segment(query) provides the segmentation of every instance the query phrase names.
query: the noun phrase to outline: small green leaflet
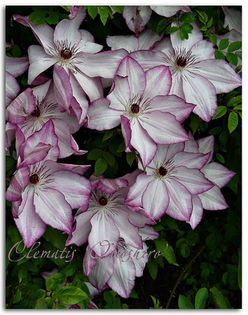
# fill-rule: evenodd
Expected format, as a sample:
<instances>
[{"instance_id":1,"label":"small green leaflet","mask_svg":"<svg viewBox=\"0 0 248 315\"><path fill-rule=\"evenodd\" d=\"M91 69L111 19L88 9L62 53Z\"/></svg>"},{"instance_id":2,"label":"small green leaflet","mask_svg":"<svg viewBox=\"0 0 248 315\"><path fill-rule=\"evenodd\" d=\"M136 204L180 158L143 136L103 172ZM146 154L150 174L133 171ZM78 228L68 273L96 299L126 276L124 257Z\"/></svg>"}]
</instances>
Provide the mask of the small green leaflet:
<instances>
[{"instance_id":1,"label":"small green leaflet","mask_svg":"<svg viewBox=\"0 0 248 315\"><path fill-rule=\"evenodd\" d=\"M238 125L238 114L236 112L232 112L229 114L228 121L228 129L231 134L237 127Z\"/></svg>"}]
</instances>

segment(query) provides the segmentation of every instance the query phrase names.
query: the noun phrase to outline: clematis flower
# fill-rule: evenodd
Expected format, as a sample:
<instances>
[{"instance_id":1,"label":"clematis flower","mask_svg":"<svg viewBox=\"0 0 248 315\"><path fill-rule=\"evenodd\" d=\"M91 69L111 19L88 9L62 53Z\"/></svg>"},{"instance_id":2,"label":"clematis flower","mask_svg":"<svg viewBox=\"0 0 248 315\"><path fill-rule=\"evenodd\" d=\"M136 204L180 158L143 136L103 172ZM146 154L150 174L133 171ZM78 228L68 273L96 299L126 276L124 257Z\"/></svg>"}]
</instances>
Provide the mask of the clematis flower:
<instances>
[{"instance_id":1,"label":"clematis flower","mask_svg":"<svg viewBox=\"0 0 248 315\"><path fill-rule=\"evenodd\" d=\"M189 12L191 11L189 7L187 6L151 6L151 9L158 14L165 17L169 17L173 16L179 11Z\"/></svg>"},{"instance_id":2,"label":"clematis flower","mask_svg":"<svg viewBox=\"0 0 248 315\"><path fill-rule=\"evenodd\" d=\"M29 63L27 57L23 57L17 58L13 57L5 56L5 60L6 80L6 89L5 100L6 106L17 96L20 91L20 88L18 83L15 78L19 76L25 72L28 68Z\"/></svg>"},{"instance_id":3,"label":"clematis flower","mask_svg":"<svg viewBox=\"0 0 248 315\"><path fill-rule=\"evenodd\" d=\"M119 238L117 247L114 252L108 256L101 258L94 256L94 254L89 246L87 247L83 263L84 274L87 276L91 284L100 291L102 291L108 286L122 297L124 298L128 298L135 283L135 277L141 277L149 256L147 252L147 246L144 241L143 242L143 249L139 250L127 244L123 238ZM158 238L158 233L148 226L146 229L139 229L139 233L143 240L145 240Z\"/></svg>"},{"instance_id":4,"label":"clematis flower","mask_svg":"<svg viewBox=\"0 0 248 315\"><path fill-rule=\"evenodd\" d=\"M73 220L72 213L72 209L77 208L84 204L88 204L91 187L89 181L70 168L56 162L59 155L58 142L52 121L50 119L40 130L36 132L26 140L20 129L16 130L17 137L21 138L25 141L17 148L18 158L18 166L6 194L6 199L12 202L12 211L16 225L23 239L25 245L29 247L45 233L46 224L70 234Z\"/></svg>"},{"instance_id":5,"label":"clematis flower","mask_svg":"<svg viewBox=\"0 0 248 315\"><path fill-rule=\"evenodd\" d=\"M194 25L194 28L190 34L188 40L180 40L179 32L175 32L170 35L170 41L167 37L154 46L154 52L148 51L133 52L129 55L139 62L145 70L158 65L164 65L169 66L172 76L172 85L170 90L170 94L180 96L188 102L196 105L193 112L206 121L209 121L215 114L217 107L216 98L216 94L221 93L227 93L241 85L241 78L225 60L215 59L215 51L212 45L209 41L203 40L203 36L197 25ZM173 22L171 26L177 26Z\"/></svg>"},{"instance_id":6,"label":"clematis flower","mask_svg":"<svg viewBox=\"0 0 248 315\"><path fill-rule=\"evenodd\" d=\"M140 214L132 212L124 203L125 198L128 190L128 182L125 178L109 179L105 179L102 177L99 179L95 179L94 176L91 180L93 189L90 199L88 208L84 206L79 209L75 218L75 226L66 243L67 246L73 244L80 246L88 241L90 248L94 251L97 256L102 257L110 255L115 249L119 238L122 237L126 243L138 249L142 249L142 240L138 232L138 228L154 222L150 219Z\"/></svg>"},{"instance_id":7,"label":"clematis flower","mask_svg":"<svg viewBox=\"0 0 248 315\"><path fill-rule=\"evenodd\" d=\"M151 48L154 44L156 42L160 40L161 38L162 37L148 29L139 34L139 36L137 37L133 35L107 36L106 41L107 44L112 50L119 49L123 48L130 52L138 50L147 50Z\"/></svg>"},{"instance_id":8,"label":"clematis flower","mask_svg":"<svg viewBox=\"0 0 248 315\"><path fill-rule=\"evenodd\" d=\"M60 152L59 158L63 158L73 154L84 154L86 151L79 150L77 144L71 134L77 132L80 126L75 115L65 112L61 112L60 107L55 97L53 90L53 86L50 80L44 84L32 89L28 88L15 99L13 101L6 109L6 118L10 123L18 126L26 137L27 138L37 131L41 129L44 124L49 120L53 122L56 134L58 138L58 144ZM87 112L87 106L84 111L84 117Z\"/></svg>"},{"instance_id":9,"label":"clematis flower","mask_svg":"<svg viewBox=\"0 0 248 315\"><path fill-rule=\"evenodd\" d=\"M152 12L151 8L148 6L125 6L123 12L123 18L124 18L129 29L134 32L137 37L139 33L143 31L145 26L148 22L150 19Z\"/></svg>"},{"instance_id":10,"label":"clematis flower","mask_svg":"<svg viewBox=\"0 0 248 315\"><path fill-rule=\"evenodd\" d=\"M226 7L228 6L223 6L222 8L225 15L224 27L229 27L229 30L235 30L240 33L241 33L242 29L242 15L240 10L236 10L231 8Z\"/></svg>"},{"instance_id":11,"label":"clematis flower","mask_svg":"<svg viewBox=\"0 0 248 315\"><path fill-rule=\"evenodd\" d=\"M214 186L204 175L200 170L207 162L209 154L195 153L184 152L184 143L179 143L166 146L158 145L158 150L152 162L146 168L145 173L138 175L135 184L131 186L126 198L125 202L130 208L143 213L156 220L166 214L176 219L184 221L189 221L192 210L192 196L207 191Z\"/></svg>"},{"instance_id":12,"label":"clematis flower","mask_svg":"<svg viewBox=\"0 0 248 315\"><path fill-rule=\"evenodd\" d=\"M118 68L111 91L107 98L97 100L90 105L88 115L88 122L87 127L91 129L102 130L114 128L121 123L122 131L126 145L126 152L130 152L132 147L136 149L139 153L145 166L149 164L156 153L157 147L157 143L162 144L178 143L187 140L188 136L180 123L189 115L194 105L186 103L181 99L176 96L167 96L171 86L171 75L167 66L160 66L149 69L145 72L139 64L132 58L128 56L123 59Z\"/></svg>"},{"instance_id":13,"label":"clematis flower","mask_svg":"<svg viewBox=\"0 0 248 315\"><path fill-rule=\"evenodd\" d=\"M145 26L149 21L152 13L152 10L158 14L166 17L170 17L174 15L179 11L181 10L185 12L189 12L191 11L189 7L187 6L132 6L125 6L123 12L123 18L124 18L129 29L134 32L137 37L139 35L138 34L144 30Z\"/></svg>"},{"instance_id":14,"label":"clematis flower","mask_svg":"<svg viewBox=\"0 0 248 315\"><path fill-rule=\"evenodd\" d=\"M203 209L208 210L223 210L229 208L222 194L220 189L228 183L235 174L234 172L229 170L221 164L215 162L211 162L214 150L214 136L209 136L204 138L195 141L192 136L190 140L191 141L187 141L185 147L185 151L190 152L198 152L210 155L209 156L207 162L201 171L205 176L208 180L212 182L214 186L209 190L200 194L193 196L193 209L192 213L188 222L194 230L201 220L203 215Z\"/></svg>"},{"instance_id":15,"label":"clematis flower","mask_svg":"<svg viewBox=\"0 0 248 315\"><path fill-rule=\"evenodd\" d=\"M26 26L30 27L36 37L42 46L33 45L28 48L30 64L28 76L28 82L31 83L38 75L46 70L55 64L54 72L55 92L59 99L66 110L70 107L73 97L79 105L86 100L85 92L91 100L93 100L103 95L103 90L99 76L108 78L112 78L120 61L128 53L124 50L113 51L97 53L102 50L103 46L95 43L92 35L87 31L78 29L86 14L84 10L79 10L74 18L70 20L65 19L61 21L56 25L55 30L48 25L44 24L37 26L28 21L28 17L24 17L19 15L14 15L14 19L18 22Z\"/></svg>"}]
</instances>

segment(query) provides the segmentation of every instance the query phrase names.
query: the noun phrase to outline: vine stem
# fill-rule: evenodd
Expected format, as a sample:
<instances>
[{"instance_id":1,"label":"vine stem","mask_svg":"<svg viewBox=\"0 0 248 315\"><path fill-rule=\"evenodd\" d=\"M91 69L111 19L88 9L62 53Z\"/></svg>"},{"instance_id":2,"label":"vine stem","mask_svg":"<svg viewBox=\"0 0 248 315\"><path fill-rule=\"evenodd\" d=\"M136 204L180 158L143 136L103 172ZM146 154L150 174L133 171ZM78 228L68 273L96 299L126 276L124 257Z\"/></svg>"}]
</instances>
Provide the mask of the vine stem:
<instances>
[{"instance_id":1,"label":"vine stem","mask_svg":"<svg viewBox=\"0 0 248 315\"><path fill-rule=\"evenodd\" d=\"M192 258L187 264L180 274L176 281L174 286L172 290L167 303L165 309L168 309L169 307L174 294L184 275L189 268L194 262L201 254L204 249L205 249L205 245L203 245L200 249Z\"/></svg>"}]
</instances>

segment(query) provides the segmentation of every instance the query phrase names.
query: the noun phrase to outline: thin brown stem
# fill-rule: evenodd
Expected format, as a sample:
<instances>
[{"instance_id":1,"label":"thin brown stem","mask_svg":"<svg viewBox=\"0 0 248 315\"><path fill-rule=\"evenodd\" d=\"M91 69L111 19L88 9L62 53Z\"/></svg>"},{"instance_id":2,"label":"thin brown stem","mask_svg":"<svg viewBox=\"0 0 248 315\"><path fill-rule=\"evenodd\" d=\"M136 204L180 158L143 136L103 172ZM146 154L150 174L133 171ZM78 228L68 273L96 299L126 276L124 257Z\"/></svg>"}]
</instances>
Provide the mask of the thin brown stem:
<instances>
[{"instance_id":1,"label":"thin brown stem","mask_svg":"<svg viewBox=\"0 0 248 315\"><path fill-rule=\"evenodd\" d=\"M205 245L203 245L200 249L192 258L187 264L180 274L176 281L174 286L172 290L167 303L165 308L168 309L170 305L172 299L178 286L182 280L186 272L189 268L200 255L205 248Z\"/></svg>"}]
</instances>

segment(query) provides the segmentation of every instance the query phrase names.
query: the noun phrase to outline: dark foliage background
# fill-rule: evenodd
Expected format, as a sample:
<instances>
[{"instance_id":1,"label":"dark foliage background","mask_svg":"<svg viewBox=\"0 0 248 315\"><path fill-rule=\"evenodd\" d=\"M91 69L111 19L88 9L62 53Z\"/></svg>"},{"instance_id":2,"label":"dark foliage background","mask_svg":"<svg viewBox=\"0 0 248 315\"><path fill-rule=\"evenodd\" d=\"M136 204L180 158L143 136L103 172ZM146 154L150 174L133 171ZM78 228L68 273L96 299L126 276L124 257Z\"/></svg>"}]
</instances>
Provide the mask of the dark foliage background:
<instances>
[{"instance_id":1,"label":"dark foliage background","mask_svg":"<svg viewBox=\"0 0 248 315\"><path fill-rule=\"evenodd\" d=\"M237 173L222 191L230 208L223 211L204 211L203 219L194 232L188 224L174 220L166 216L161 219L154 228L160 233L159 240L149 241L149 248L161 251L161 256L156 259L149 259L142 278L137 278L135 287L129 299L120 298L116 293L109 289L93 299L99 308L241 308L241 105L241 89L228 94L218 95L219 114L209 123L205 123L192 113L184 124L186 130L191 130L196 139L212 134L215 138L215 153L213 159ZM18 262L9 262L7 255L11 247L21 239L11 214L11 203L6 201L6 308L67 308L74 303L85 309L89 301L89 292L84 283L88 279L83 276L82 263L85 247L74 247L70 246L70 250L77 249L73 262L68 263L60 259L23 259ZM96 161L101 158L102 164L98 173L104 173L105 177L115 178L133 170L137 167L134 153L124 153L125 148L120 128L116 128L112 131L96 132L83 128L74 136L80 147L89 151L84 157L73 156L62 161L77 164L92 164L86 174L87 178L93 173ZM51 7L7 6L6 11L6 42L14 44L13 48L7 51L7 55L16 57L25 56L29 46L37 42L30 29L13 21L12 14L31 15L33 23L40 24L46 22L54 26L62 19L68 17L68 7ZM108 50L105 40L107 35L124 35L131 34L121 14L123 7L115 7L116 12L113 16L109 7L101 7L98 14L95 7L87 7L88 14L81 26L93 34L96 42L103 45ZM221 7L206 6L191 7L193 14L185 20L185 25L196 21L201 28L205 38L211 40L215 46L218 58L227 58L216 44L215 35L225 34L228 30L223 27L224 15ZM66 237L60 232L49 227L41 239L40 249L55 251L64 249ZM159 33L170 33L169 24L175 17L166 19L153 12L147 27ZM6 188L15 170L16 161L14 154L14 142L6 159ZM72 284L71 299L67 300L57 288L62 284ZM27 88L27 72L18 78L22 91ZM41 272L53 270L56 266L56 273L46 281L42 278ZM81 296L79 301L72 298L79 287ZM232 112L236 118L234 125L230 125L230 116ZM45 73L52 78L51 68ZM23 256L29 252L26 248L21 255ZM231 60L234 65L236 60ZM241 10L240 6L235 9Z\"/></svg>"}]
</instances>

